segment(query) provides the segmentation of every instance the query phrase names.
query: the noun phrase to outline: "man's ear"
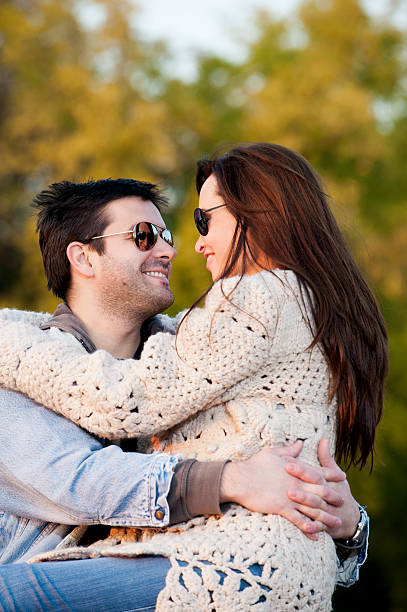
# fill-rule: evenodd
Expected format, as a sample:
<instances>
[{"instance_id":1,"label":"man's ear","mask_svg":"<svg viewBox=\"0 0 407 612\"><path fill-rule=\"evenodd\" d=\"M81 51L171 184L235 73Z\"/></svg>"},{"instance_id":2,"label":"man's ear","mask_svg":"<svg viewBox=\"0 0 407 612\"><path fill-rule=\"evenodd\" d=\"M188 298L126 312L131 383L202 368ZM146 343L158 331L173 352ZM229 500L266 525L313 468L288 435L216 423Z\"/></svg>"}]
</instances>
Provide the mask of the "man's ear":
<instances>
[{"instance_id":1,"label":"man's ear","mask_svg":"<svg viewBox=\"0 0 407 612\"><path fill-rule=\"evenodd\" d=\"M89 250L88 245L79 242L72 242L67 246L66 253L73 271L75 271L81 275L89 278L94 276L94 272L93 259L92 255L97 252Z\"/></svg>"}]
</instances>

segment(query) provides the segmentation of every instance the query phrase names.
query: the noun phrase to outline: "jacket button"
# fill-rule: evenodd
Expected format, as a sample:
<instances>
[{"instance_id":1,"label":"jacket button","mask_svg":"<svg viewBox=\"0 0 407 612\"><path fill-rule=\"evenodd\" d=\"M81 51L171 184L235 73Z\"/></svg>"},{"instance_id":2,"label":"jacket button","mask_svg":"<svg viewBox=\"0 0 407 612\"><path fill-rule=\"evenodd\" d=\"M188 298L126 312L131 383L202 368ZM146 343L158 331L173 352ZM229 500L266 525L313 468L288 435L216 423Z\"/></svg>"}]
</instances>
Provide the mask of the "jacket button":
<instances>
[{"instance_id":1,"label":"jacket button","mask_svg":"<svg viewBox=\"0 0 407 612\"><path fill-rule=\"evenodd\" d=\"M158 508L160 509L156 510L155 515L156 519L162 521L164 519L165 513L163 510L164 509Z\"/></svg>"}]
</instances>

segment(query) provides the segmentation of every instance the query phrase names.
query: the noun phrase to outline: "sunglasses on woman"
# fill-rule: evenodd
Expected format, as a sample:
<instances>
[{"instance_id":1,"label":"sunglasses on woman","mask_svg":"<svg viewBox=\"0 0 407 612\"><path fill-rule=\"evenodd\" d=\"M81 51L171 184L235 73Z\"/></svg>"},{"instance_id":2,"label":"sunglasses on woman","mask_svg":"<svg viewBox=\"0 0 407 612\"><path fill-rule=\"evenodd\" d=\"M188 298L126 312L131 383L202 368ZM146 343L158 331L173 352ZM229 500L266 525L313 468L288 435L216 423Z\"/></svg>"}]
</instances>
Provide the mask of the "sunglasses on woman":
<instances>
[{"instance_id":1,"label":"sunglasses on woman","mask_svg":"<svg viewBox=\"0 0 407 612\"><path fill-rule=\"evenodd\" d=\"M226 204L223 204L204 210L200 208L196 208L194 211L194 219L196 227L198 231L202 236L207 236L209 229L209 224L210 214L208 217L207 213L222 207L226 206Z\"/></svg>"},{"instance_id":2,"label":"sunglasses on woman","mask_svg":"<svg viewBox=\"0 0 407 612\"><path fill-rule=\"evenodd\" d=\"M112 236L128 234L132 234L136 246L139 250L144 252L152 249L156 243L159 235L172 248L174 243L172 233L166 228L159 227L150 222L140 222L136 224L132 230L108 234L92 237L91 240L94 240Z\"/></svg>"}]
</instances>

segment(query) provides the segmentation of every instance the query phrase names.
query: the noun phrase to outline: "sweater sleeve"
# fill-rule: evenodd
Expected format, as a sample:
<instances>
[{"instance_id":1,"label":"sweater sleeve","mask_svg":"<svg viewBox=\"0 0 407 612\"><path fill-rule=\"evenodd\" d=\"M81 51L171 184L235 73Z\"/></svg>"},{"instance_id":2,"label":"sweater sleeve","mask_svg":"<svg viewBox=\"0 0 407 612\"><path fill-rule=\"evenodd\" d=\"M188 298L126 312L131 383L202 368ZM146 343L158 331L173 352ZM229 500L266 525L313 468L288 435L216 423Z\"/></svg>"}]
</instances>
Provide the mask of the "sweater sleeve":
<instances>
[{"instance_id":1,"label":"sweater sleeve","mask_svg":"<svg viewBox=\"0 0 407 612\"><path fill-rule=\"evenodd\" d=\"M236 284L236 279L216 283L207 298L205 308L194 310L181 325L177 336L167 333L159 333L151 337L146 343L140 360L119 360L102 350L88 355L74 338L56 329L42 331L31 324L4 321L0 329L0 385L22 392L32 399L58 412L92 433L108 438L136 437L157 434L183 421L190 416L219 402L223 393L262 367L268 360L279 306L258 278L257 284L249 281L254 277L243 277L229 300L224 297Z\"/></svg>"}]
</instances>

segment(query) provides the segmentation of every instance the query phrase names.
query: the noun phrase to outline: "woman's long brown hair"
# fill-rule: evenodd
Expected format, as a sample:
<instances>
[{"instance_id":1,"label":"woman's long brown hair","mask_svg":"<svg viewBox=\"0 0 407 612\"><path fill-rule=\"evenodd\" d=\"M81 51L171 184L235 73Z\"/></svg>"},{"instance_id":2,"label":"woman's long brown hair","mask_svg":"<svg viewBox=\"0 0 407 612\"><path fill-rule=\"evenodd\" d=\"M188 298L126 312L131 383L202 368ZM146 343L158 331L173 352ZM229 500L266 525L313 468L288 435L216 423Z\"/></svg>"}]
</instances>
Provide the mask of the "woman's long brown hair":
<instances>
[{"instance_id":1,"label":"woman's long brown hair","mask_svg":"<svg viewBox=\"0 0 407 612\"><path fill-rule=\"evenodd\" d=\"M346 464L364 466L369 458L373 461L375 431L382 414L384 383L388 368L387 338L385 324L376 300L351 255L331 211L317 175L302 156L284 147L268 143L258 143L237 146L221 157L198 161L196 181L198 194L206 179L212 174L216 177L219 194L237 220L237 227L229 256L222 274L222 279L231 274L239 263L239 270L244 274L248 264L265 255L273 262L273 268L291 269L297 274L303 294L310 305L313 317L312 330L314 338L311 347L318 343L322 348L330 370L330 400L336 395L338 403L336 458Z\"/></svg>"}]
</instances>

